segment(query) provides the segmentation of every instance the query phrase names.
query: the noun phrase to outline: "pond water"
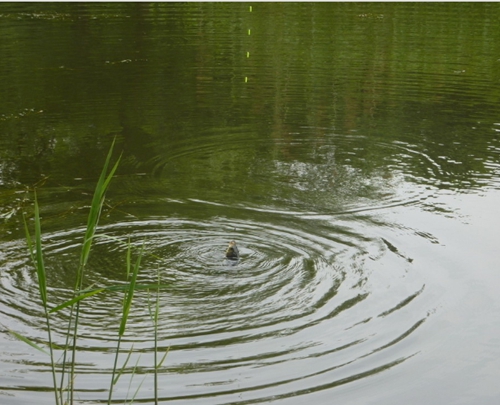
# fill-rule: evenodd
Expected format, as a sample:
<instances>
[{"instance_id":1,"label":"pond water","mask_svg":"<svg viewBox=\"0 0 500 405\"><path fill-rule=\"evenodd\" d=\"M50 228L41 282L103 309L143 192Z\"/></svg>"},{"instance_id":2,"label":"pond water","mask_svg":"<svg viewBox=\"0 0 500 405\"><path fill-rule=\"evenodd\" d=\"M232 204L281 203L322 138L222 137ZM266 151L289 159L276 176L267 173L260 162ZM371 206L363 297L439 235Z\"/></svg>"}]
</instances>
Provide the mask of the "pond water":
<instances>
[{"instance_id":1,"label":"pond water","mask_svg":"<svg viewBox=\"0 0 500 405\"><path fill-rule=\"evenodd\" d=\"M88 266L85 287L125 283L126 241L145 250L139 275L140 283L161 281L170 285L160 291L159 350L171 349L158 374L160 403L180 404L332 404L497 404L500 397L499 255L500 233L500 6L496 3L76 3L1 3L0 8L0 219L0 404L54 404L48 357L8 334L8 327L47 348L47 334L37 283L24 238L22 213L33 219L34 188L41 207L43 240L51 308L71 297L91 197L109 147L116 137L115 158L122 152L122 160L108 192L98 234ZM82 304L76 362L75 403L106 403L124 295L109 292L88 298ZM122 345L121 365L132 346L132 357L113 393L117 404L137 393L136 402L153 404L154 329L149 315L148 292L138 289ZM63 345L68 311L50 315L56 344ZM223 255L229 241L236 240L241 256L237 263L227 263Z\"/></svg>"}]
</instances>

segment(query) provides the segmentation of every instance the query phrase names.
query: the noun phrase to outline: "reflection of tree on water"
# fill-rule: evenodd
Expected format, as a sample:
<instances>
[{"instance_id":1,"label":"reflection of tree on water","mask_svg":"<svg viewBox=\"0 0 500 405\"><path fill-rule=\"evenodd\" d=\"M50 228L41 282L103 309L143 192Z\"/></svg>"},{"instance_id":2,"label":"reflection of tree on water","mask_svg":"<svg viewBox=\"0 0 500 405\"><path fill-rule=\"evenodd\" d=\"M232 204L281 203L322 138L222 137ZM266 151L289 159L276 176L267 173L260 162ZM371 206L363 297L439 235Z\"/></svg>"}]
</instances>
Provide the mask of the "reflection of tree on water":
<instances>
[{"instance_id":1,"label":"reflection of tree on water","mask_svg":"<svg viewBox=\"0 0 500 405\"><path fill-rule=\"evenodd\" d=\"M28 185L40 179L42 173L64 184L76 177L93 177L113 134L124 133L124 148L135 156L128 163L136 167L150 168L145 162L162 160L179 140L196 138L208 129L246 126L263 139L274 137L285 154L299 131L319 139L332 133L374 136L387 143L403 139L446 167L449 179L442 179L442 187L471 187L475 174L487 174L489 169L482 161L490 146L497 98L493 86L484 85L497 79L485 56L497 52L491 35L475 36L481 26L493 35L499 28L476 16L496 15L499 10L491 5L462 4L450 11L449 5L435 4L408 11L408 5L384 4L369 6L358 4L309 4L305 5L261 4L250 14L246 5L208 4L112 4L64 5L64 12L52 4L28 5L6 5L0 30L4 38L28 38L4 49L4 63L0 64L2 117L2 176ZM451 19L438 26L428 22L437 11L451 13L461 22L458 26ZM456 75L459 66L450 70L450 60L460 65L473 59L476 73ZM422 178L428 176L418 157L405 168ZM57 30L42 30L32 38L27 21L44 26L49 20ZM385 166L385 150L373 155L363 165ZM251 46L253 56L247 61L243 52ZM260 152L256 146L247 145L250 154ZM416 41L429 45L424 47L407 46ZM252 80L244 84L242 74L249 74ZM253 27L251 39L245 34L249 25ZM474 157L466 152L473 143ZM41 114L20 114L33 109ZM175 22L166 16L175 12Z\"/></svg>"}]
</instances>

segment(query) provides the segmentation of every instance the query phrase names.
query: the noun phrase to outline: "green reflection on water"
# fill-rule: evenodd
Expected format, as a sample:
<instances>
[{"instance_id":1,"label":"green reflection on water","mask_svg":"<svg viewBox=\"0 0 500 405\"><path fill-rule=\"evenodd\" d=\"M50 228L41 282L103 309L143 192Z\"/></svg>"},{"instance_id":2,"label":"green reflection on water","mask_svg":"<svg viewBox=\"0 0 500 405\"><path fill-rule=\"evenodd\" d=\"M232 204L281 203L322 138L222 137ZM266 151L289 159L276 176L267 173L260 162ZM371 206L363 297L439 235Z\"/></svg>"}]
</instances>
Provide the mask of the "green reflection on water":
<instances>
[{"instance_id":1,"label":"green reflection on water","mask_svg":"<svg viewBox=\"0 0 500 405\"><path fill-rule=\"evenodd\" d=\"M86 4L0 4L2 62L0 68L1 186L10 192L46 179L43 187L54 190L49 199L53 204L66 204L68 209L91 189L112 137L117 136L125 157L121 175L142 173L153 176L146 181L123 181L117 194L197 198L234 203L250 203L302 209L306 192L312 192L322 207L335 208L354 199L378 200L391 191L380 186L386 179L390 185L403 179L438 188L465 189L487 185L489 177L497 171L498 139L496 130L499 69L498 4L367 4L255 4L251 13L245 4L116 3ZM7 203L2 215L6 218L17 205L6 196ZM394 142L405 148L394 150Z\"/></svg>"}]
</instances>

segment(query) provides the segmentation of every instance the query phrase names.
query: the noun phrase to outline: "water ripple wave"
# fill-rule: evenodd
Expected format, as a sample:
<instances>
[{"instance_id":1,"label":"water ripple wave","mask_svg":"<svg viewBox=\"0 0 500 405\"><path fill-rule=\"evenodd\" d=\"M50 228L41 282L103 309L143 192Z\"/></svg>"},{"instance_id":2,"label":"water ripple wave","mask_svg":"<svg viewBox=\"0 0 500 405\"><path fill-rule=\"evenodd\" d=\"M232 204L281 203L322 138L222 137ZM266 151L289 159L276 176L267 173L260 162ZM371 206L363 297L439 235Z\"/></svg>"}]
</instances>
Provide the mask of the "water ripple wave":
<instances>
[{"instance_id":1,"label":"water ripple wave","mask_svg":"<svg viewBox=\"0 0 500 405\"><path fill-rule=\"evenodd\" d=\"M120 222L103 227L101 232L108 236L97 239L89 264L86 283L97 286L125 283L125 244L117 241L129 239L136 250L144 243L145 251L139 283L155 283L160 275L161 283L171 283L160 294L159 342L161 351L171 348L167 359L160 372L162 400L196 403L245 403L262 402L329 388L372 375L393 367L418 353L418 347L405 345L428 317L428 309L422 297L426 286L412 267L412 260L391 241L378 235L374 226L361 216L347 219L331 217L314 220L287 215L268 223L265 213L251 220L215 216L202 222L175 217ZM108 293L88 298L82 307L79 347L80 384L96 389L79 393L92 400L102 400L111 368L122 299L121 293ZM0 280L2 324L23 324L23 332L35 341L44 342L35 276L25 260L24 243L17 243L4 250ZM78 241L82 236L81 230L48 234L45 240L51 302L70 298L71 281L78 257ZM124 344L128 348L133 344L140 373L151 376L154 329L148 311L152 295L142 289L136 293ZM55 340L62 344L68 313L61 311L54 316ZM231 239L237 240L241 257L237 263L225 260L224 249ZM17 366L41 371L43 367L22 363ZM125 397L129 387L118 386L116 393ZM198 201L184 204L204 204Z\"/></svg>"}]
</instances>

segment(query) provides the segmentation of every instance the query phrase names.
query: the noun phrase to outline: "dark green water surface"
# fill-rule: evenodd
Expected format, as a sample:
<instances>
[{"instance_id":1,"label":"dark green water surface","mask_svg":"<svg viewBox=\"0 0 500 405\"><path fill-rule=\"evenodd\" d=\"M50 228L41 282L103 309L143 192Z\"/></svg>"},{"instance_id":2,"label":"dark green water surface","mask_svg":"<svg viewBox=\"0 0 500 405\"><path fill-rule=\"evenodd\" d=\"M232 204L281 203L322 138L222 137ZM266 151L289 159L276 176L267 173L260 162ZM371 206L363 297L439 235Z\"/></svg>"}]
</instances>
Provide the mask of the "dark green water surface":
<instances>
[{"instance_id":1,"label":"dark green water surface","mask_svg":"<svg viewBox=\"0 0 500 405\"><path fill-rule=\"evenodd\" d=\"M111 143L116 138L116 157L123 152L121 164L108 192L99 233L114 237L97 239L90 260L85 286L125 282L125 241L146 248L139 279L155 283L158 274L173 287L161 291L159 335L161 350L171 349L159 372L160 404L345 404L349 405L498 404L500 396L500 272L500 4L491 3L0 3L0 404L54 404L48 358L6 332L9 327L45 347L48 339L34 273L23 237L22 213L32 216L35 187L41 207L50 307L71 297L91 195ZM95 404L107 401L122 302L120 293L90 297L82 307L75 397L79 403ZM153 405L153 329L148 312L148 293L138 290L123 343L124 355L134 345L132 357L115 391L115 403L123 403L141 385L135 402ZM63 345L68 313L53 314L55 342ZM236 239L242 258L235 266L224 262L224 248Z\"/></svg>"}]
</instances>

